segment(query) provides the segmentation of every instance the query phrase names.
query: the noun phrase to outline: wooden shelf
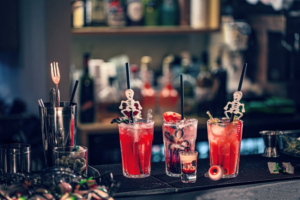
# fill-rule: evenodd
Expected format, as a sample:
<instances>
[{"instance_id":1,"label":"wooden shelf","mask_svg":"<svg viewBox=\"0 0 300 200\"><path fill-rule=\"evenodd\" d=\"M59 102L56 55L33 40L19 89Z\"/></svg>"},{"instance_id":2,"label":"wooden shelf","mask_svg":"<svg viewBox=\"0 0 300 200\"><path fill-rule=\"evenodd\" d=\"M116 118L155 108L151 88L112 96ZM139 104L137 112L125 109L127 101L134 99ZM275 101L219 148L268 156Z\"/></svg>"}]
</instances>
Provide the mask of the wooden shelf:
<instances>
[{"instance_id":1,"label":"wooden shelf","mask_svg":"<svg viewBox=\"0 0 300 200\"><path fill-rule=\"evenodd\" d=\"M193 34L211 32L219 31L219 29L194 29L188 26L178 26L168 27L164 26L154 27L148 27L143 26L139 27L122 27L118 28L104 27L95 27L73 28L72 30L72 34L76 36L83 35L130 35L134 34L143 35L153 35L174 34Z\"/></svg>"}]
</instances>

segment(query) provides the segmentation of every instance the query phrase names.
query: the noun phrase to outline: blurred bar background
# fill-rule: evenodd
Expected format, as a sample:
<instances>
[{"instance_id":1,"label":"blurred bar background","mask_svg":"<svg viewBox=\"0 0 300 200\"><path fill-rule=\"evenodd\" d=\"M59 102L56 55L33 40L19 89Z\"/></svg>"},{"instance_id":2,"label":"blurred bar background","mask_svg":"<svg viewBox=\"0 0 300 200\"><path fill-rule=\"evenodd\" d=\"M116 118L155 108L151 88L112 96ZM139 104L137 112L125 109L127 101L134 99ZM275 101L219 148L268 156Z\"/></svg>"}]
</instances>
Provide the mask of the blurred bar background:
<instances>
[{"instance_id":1,"label":"blurred bar background","mask_svg":"<svg viewBox=\"0 0 300 200\"><path fill-rule=\"evenodd\" d=\"M33 163L33 170L42 168L42 143L38 115L38 99L48 100L49 90L53 85L50 74L50 62L59 62L61 75L60 90L62 101L69 101L71 90L76 79L80 81L75 100L78 104L78 143L89 147L89 164L98 164L121 163L120 150L117 126L110 124L111 119L120 116L119 105L121 100L125 99L126 80L125 63L130 62L132 88L135 92L134 99L140 101L143 108L143 118L151 108L155 122L155 129L152 160L156 162L164 160L161 127L162 113L166 111L179 112L179 75L183 73L185 77L185 106L186 118L194 117L199 119L197 143L200 158L208 158L208 148L206 126L206 111L210 111L214 117L222 117L227 101L232 101L232 94L237 88L243 64L247 61L248 67L242 89L246 112L243 117L244 129L241 154L255 154L263 152L264 146L258 131L270 129L280 130L299 129L300 117L299 113L300 97L299 91L300 81L300 53L299 49L300 11L300 1L294 0L273 1L245 0L62 0L10 0L1 3L0 12L0 106L0 143L23 142L32 143Z\"/></svg>"}]
</instances>

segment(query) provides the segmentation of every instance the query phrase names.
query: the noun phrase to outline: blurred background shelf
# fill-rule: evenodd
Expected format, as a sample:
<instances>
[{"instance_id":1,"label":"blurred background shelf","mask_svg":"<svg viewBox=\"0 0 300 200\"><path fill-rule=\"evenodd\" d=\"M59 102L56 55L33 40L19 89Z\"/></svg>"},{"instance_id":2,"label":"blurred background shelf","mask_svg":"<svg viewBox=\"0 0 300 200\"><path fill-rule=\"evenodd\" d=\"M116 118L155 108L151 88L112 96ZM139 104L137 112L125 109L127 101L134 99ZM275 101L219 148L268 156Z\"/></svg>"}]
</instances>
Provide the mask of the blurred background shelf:
<instances>
[{"instance_id":1,"label":"blurred background shelf","mask_svg":"<svg viewBox=\"0 0 300 200\"><path fill-rule=\"evenodd\" d=\"M106 27L95 27L73 28L72 31L72 35L76 35L74 36L81 35L130 35L134 34L145 35L151 35L172 34L193 34L206 33L219 31L219 28L215 29L206 28L204 29L195 29L188 26L166 26L146 27L142 26L144 27L122 27L118 28Z\"/></svg>"}]
</instances>

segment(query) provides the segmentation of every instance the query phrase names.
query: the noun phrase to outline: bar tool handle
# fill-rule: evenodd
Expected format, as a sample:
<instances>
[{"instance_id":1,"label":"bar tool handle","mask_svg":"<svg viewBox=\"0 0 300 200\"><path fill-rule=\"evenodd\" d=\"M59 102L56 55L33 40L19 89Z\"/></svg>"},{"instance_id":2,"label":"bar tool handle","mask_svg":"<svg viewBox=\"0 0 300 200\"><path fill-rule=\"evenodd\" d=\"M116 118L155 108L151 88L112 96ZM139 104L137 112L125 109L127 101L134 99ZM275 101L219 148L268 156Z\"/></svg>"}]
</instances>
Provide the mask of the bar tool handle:
<instances>
[{"instance_id":1,"label":"bar tool handle","mask_svg":"<svg viewBox=\"0 0 300 200\"><path fill-rule=\"evenodd\" d=\"M59 107L59 105L57 105L57 103L58 101L60 105L60 92L58 89L58 94L56 88L51 88L49 93L50 103L51 107ZM57 98L58 96L58 100L57 102Z\"/></svg>"}]
</instances>

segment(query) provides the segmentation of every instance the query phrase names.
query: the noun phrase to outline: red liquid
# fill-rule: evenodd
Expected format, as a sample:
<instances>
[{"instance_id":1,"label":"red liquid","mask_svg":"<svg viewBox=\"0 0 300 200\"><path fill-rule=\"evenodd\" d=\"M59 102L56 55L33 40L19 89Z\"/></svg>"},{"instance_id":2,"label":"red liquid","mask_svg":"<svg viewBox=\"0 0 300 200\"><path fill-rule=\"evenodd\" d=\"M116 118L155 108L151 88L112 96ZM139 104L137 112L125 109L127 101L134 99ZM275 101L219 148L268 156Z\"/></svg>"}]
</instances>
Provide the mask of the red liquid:
<instances>
[{"instance_id":1,"label":"red liquid","mask_svg":"<svg viewBox=\"0 0 300 200\"><path fill-rule=\"evenodd\" d=\"M137 176L145 174L150 174L151 154L153 137L153 133L154 127L152 122L152 126L148 126L148 128L142 128L140 124L138 129L134 129L134 126L130 125L122 124L119 125L119 133L121 149L122 162L123 172L127 177L133 175L133 176L137 175Z\"/></svg>"},{"instance_id":2,"label":"red liquid","mask_svg":"<svg viewBox=\"0 0 300 200\"><path fill-rule=\"evenodd\" d=\"M242 132L242 125L240 121L241 131L238 131L238 123L233 124L231 123L226 125L226 127L220 128L218 127L219 133L214 133L214 129L212 129L212 126L218 126L217 124L207 124L210 150L209 149L210 157L210 166L215 165L219 165L223 167L224 171L224 175L237 175L239 166L240 154L240 144Z\"/></svg>"},{"instance_id":3,"label":"red liquid","mask_svg":"<svg viewBox=\"0 0 300 200\"><path fill-rule=\"evenodd\" d=\"M191 174L195 173L196 169L195 168L191 168L187 169L183 168L182 171L183 173L187 174Z\"/></svg>"}]
</instances>

